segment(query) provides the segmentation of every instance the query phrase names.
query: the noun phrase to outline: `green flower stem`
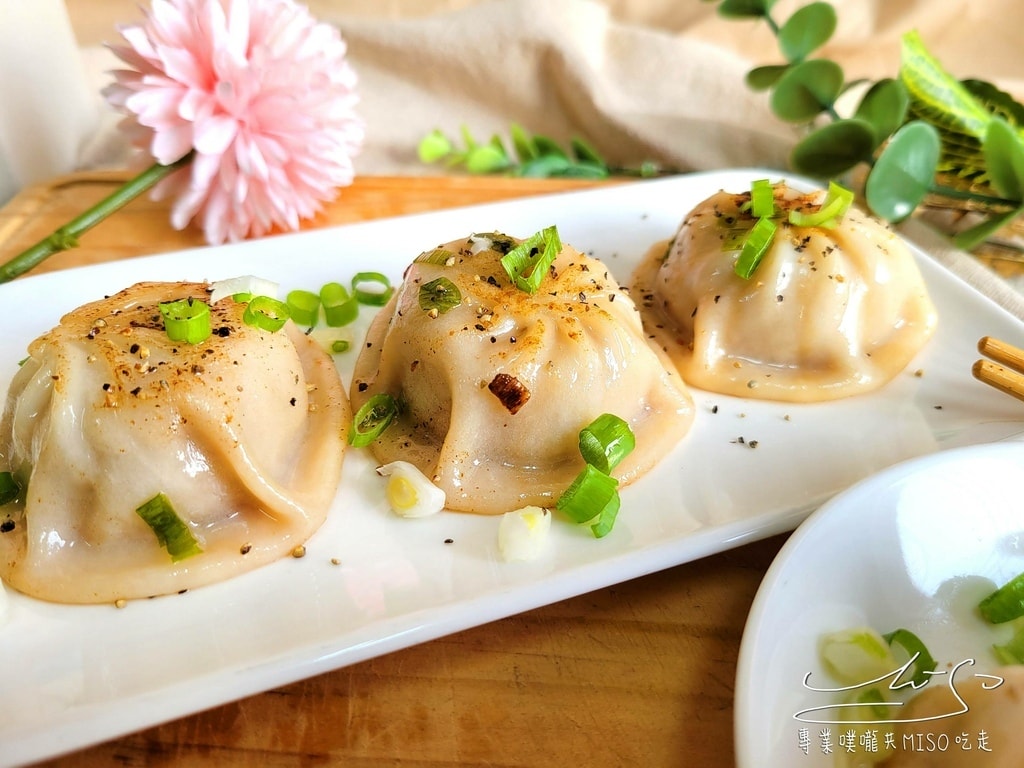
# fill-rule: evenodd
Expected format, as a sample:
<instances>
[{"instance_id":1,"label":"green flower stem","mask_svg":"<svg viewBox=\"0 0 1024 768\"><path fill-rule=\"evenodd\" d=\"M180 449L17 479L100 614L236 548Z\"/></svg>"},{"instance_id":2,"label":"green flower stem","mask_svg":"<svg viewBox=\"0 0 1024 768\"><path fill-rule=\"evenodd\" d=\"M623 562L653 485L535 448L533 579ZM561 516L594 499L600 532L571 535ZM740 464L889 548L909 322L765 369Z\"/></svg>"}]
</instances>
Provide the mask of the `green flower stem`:
<instances>
[{"instance_id":1,"label":"green flower stem","mask_svg":"<svg viewBox=\"0 0 1024 768\"><path fill-rule=\"evenodd\" d=\"M42 240L0 266L0 283L8 282L32 269L54 254L77 246L80 236L163 179L192 162L192 152L168 165L155 164L124 184L108 196L67 223Z\"/></svg>"}]
</instances>

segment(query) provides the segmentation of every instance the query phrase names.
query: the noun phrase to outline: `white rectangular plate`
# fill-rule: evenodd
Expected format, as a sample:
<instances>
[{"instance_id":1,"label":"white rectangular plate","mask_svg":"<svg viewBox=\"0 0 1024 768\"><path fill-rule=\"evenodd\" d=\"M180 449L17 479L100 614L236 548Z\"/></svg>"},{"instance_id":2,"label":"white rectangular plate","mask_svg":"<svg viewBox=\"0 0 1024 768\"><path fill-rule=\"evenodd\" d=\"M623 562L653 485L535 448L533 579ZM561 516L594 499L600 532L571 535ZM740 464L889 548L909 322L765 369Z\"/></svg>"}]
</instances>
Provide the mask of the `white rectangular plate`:
<instances>
[{"instance_id":1,"label":"white rectangular plate","mask_svg":"<svg viewBox=\"0 0 1024 768\"><path fill-rule=\"evenodd\" d=\"M955 446L998 440L1024 430L1024 406L972 379L977 339L987 333L1012 341L1024 338L1024 324L919 252L915 252L941 316L937 335L901 376L877 393L820 405L773 404L694 391L698 411L692 432L655 470L624 491L616 529L604 540L556 518L545 555L535 562L506 564L497 556L497 519L445 512L427 519L401 520L388 513L372 461L360 451L350 451L337 499L325 526L309 541L304 559L288 558L245 576L180 595L114 606L60 606L26 598L9 590L9 615L0 628L0 703L0 764L25 763L78 748L284 684L791 529L825 499L896 461ZM34 277L0 287L7 325L0 339L0 369L13 373L30 340L52 327L64 312L141 280L212 280L253 273L292 288L312 288L369 269L385 272L397 283L408 263L421 251L474 232L498 230L522 237L555 223L564 241L603 260L624 284L650 245L670 237L691 207L719 189L742 191L766 171L742 170L665 179L386 220L132 260ZM347 380L354 353L339 358L340 371Z\"/></svg>"}]
</instances>

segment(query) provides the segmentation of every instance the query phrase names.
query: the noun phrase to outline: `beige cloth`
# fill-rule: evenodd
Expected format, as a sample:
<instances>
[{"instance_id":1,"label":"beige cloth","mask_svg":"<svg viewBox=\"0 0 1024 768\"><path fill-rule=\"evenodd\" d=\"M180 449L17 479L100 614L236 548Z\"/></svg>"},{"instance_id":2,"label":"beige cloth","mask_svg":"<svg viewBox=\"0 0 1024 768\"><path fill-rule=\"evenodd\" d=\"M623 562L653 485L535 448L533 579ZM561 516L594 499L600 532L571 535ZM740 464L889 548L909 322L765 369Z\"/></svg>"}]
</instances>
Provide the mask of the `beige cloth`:
<instances>
[{"instance_id":1,"label":"beige cloth","mask_svg":"<svg viewBox=\"0 0 1024 768\"><path fill-rule=\"evenodd\" d=\"M479 137L506 133L511 121L562 141L575 134L586 138L613 163L635 164L649 159L683 171L743 165L783 168L799 130L772 117L762 94L751 94L742 81L751 65L779 61L778 43L762 22L721 19L715 2L672 0L380 0L308 0L317 17L340 26L361 79L362 111L368 125L367 144L356 165L359 173L433 173L415 158L418 140L434 127L454 136L464 123ZM1014 33L1024 15L1018 0L942 0L835 0L840 25L823 53L842 63L849 79L893 76L898 72L900 34L916 28L947 67L957 75L985 77L1015 92L1023 90L1024 55ZM110 79L104 71L116 62L97 44L116 37L115 24L139 19L136 0L66 0L97 90ZM83 150L82 165L120 162L124 144L111 132L112 118ZM805 0L782 0L772 9L775 20L782 21Z\"/></svg>"},{"instance_id":2,"label":"beige cloth","mask_svg":"<svg viewBox=\"0 0 1024 768\"><path fill-rule=\"evenodd\" d=\"M361 112L367 124L367 142L356 163L357 174L430 174L446 170L421 164L415 153L420 138L436 127L455 138L463 124L480 140L497 133L507 138L511 122L563 142L573 135L584 137L611 163L635 166L648 159L681 171L755 165L785 172L789 150L799 136L799 128L781 123L769 112L765 96L746 89L743 78L750 66L780 61L776 39L762 22L720 19L715 2L675 0L388 0L369 4L359 0L309 0L310 9L321 19L340 26L361 81ZM1017 35L1024 12L1019 0L835 0L840 26L822 54L841 62L849 79L897 76L901 34L917 28L928 46L953 74L988 79L1020 97L1024 90L1024 52ZM97 43L115 37L114 23L139 19L134 0L66 0L96 92L110 80L105 71L117 62ZM123 163L128 151L108 110L103 126L82 146L81 167ZM1024 310L1004 284L995 280L985 290L1009 300L1013 311L1024 317ZM780 0L772 11L780 22L805 0ZM974 263L952 250L946 260L974 272Z\"/></svg>"}]
</instances>

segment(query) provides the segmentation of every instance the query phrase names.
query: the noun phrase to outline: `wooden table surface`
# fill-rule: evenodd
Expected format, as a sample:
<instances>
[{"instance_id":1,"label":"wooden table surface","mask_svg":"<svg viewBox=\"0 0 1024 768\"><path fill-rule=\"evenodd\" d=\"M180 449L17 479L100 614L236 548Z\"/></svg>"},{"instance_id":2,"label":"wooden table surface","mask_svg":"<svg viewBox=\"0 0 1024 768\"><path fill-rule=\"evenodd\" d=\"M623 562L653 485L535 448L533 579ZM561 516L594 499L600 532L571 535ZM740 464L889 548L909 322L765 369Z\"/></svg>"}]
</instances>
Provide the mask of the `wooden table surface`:
<instances>
[{"instance_id":1,"label":"wooden table surface","mask_svg":"<svg viewBox=\"0 0 1024 768\"><path fill-rule=\"evenodd\" d=\"M47 766L355 766L701 766L733 766L733 693L739 643L752 598L785 536L776 537L501 620L241 700L46 762ZM322 226L578 188L595 182L455 177L359 178L312 226ZM52 257L36 273L201 245L200 232L170 229L167 205L139 199L83 237L80 248ZM107 193L124 177L116 173L77 174L25 190L0 211L0 257L5 261Z\"/></svg>"}]
</instances>

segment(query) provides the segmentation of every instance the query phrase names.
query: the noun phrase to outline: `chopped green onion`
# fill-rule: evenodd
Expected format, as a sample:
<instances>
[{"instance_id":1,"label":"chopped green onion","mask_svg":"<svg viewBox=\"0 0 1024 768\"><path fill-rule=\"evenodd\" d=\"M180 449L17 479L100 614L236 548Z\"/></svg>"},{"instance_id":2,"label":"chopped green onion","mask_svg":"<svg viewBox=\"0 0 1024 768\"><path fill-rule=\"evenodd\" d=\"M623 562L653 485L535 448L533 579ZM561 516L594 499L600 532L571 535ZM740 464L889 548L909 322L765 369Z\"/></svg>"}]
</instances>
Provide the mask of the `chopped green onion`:
<instances>
[{"instance_id":1,"label":"chopped green onion","mask_svg":"<svg viewBox=\"0 0 1024 768\"><path fill-rule=\"evenodd\" d=\"M336 282L331 282L323 285L320 290L320 301L323 308L327 325L331 327L340 327L351 323L357 318L359 310L359 303L356 297L350 295L349 291L342 285Z\"/></svg>"},{"instance_id":2,"label":"chopped green onion","mask_svg":"<svg viewBox=\"0 0 1024 768\"><path fill-rule=\"evenodd\" d=\"M929 678L929 673L935 670L937 663L921 639L910 630L900 628L882 636L890 646L897 645L901 646L914 661L914 674L911 680L913 686L917 688L925 684Z\"/></svg>"},{"instance_id":3,"label":"chopped green onion","mask_svg":"<svg viewBox=\"0 0 1024 768\"><path fill-rule=\"evenodd\" d=\"M501 258L501 264L510 278L519 289L529 294L536 293L545 275L562 249L556 226L550 226L520 243Z\"/></svg>"},{"instance_id":4,"label":"chopped green onion","mask_svg":"<svg viewBox=\"0 0 1024 768\"><path fill-rule=\"evenodd\" d=\"M350 342L345 339L340 339L332 341L331 345L331 352L337 354L347 352L350 347Z\"/></svg>"},{"instance_id":5,"label":"chopped green onion","mask_svg":"<svg viewBox=\"0 0 1024 768\"><path fill-rule=\"evenodd\" d=\"M174 563L201 553L202 549L186 524L178 515L166 495L158 492L153 498L136 508L136 512L154 532L159 542L168 552Z\"/></svg>"},{"instance_id":6,"label":"chopped green onion","mask_svg":"<svg viewBox=\"0 0 1024 768\"><path fill-rule=\"evenodd\" d=\"M597 522L590 525L595 538L602 538L610 532L613 527L620 508L620 498L617 490L608 502L598 515Z\"/></svg>"},{"instance_id":7,"label":"chopped green onion","mask_svg":"<svg viewBox=\"0 0 1024 768\"><path fill-rule=\"evenodd\" d=\"M12 473L8 471L0 472L0 506L8 504L16 500L21 492L20 486Z\"/></svg>"},{"instance_id":8,"label":"chopped green onion","mask_svg":"<svg viewBox=\"0 0 1024 768\"><path fill-rule=\"evenodd\" d=\"M752 215L758 218L769 218L775 215L774 193L774 189L768 179L761 179L753 182L751 189L751 211Z\"/></svg>"},{"instance_id":9,"label":"chopped green onion","mask_svg":"<svg viewBox=\"0 0 1024 768\"><path fill-rule=\"evenodd\" d=\"M892 702L887 702L881 691L876 687L870 687L853 696L852 703L868 708L870 714L870 718L880 720L888 716L889 712L889 708L893 706ZM864 716L858 714L855 707L853 712L846 710L848 716L858 720L864 719Z\"/></svg>"},{"instance_id":10,"label":"chopped green onion","mask_svg":"<svg viewBox=\"0 0 1024 768\"><path fill-rule=\"evenodd\" d=\"M579 447L581 455L586 462L606 474L610 473L620 461L635 448L635 437L627 422L614 414L606 413L601 415L579 433Z\"/></svg>"},{"instance_id":11,"label":"chopped green onion","mask_svg":"<svg viewBox=\"0 0 1024 768\"><path fill-rule=\"evenodd\" d=\"M734 266L734 270L737 275L745 279L749 279L771 246L776 230L776 224L770 218L760 218L750 231Z\"/></svg>"},{"instance_id":12,"label":"chopped green onion","mask_svg":"<svg viewBox=\"0 0 1024 768\"><path fill-rule=\"evenodd\" d=\"M999 645L993 645L993 650L999 663L1009 665L1024 664L1024 627L1018 627L1014 634L1007 643Z\"/></svg>"},{"instance_id":13,"label":"chopped green onion","mask_svg":"<svg viewBox=\"0 0 1024 768\"><path fill-rule=\"evenodd\" d=\"M243 320L246 324L271 332L275 332L281 329L289 318L289 309L285 303L267 296L256 296L249 301L243 315Z\"/></svg>"},{"instance_id":14,"label":"chopped green onion","mask_svg":"<svg viewBox=\"0 0 1024 768\"><path fill-rule=\"evenodd\" d=\"M353 276L351 283L353 294L359 303L374 306L382 306L387 303L394 291L387 276L378 272L360 272ZM374 287L369 290L363 287L366 283Z\"/></svg>"},{"instance_id":15,"label":"chopped green onion","mask_svg":"<svg viewBox=\"0 0 1024 768\"><path fill-rule=\"evenodd\" d=\"M417 263L422 263L431 264L439 266L446 266L457 256L452 251L440 248L437 248L432 251L424 253L417 257L414 261Z\"/></svg>"},{"instance_id":16,"label":"chopped green onion","mask_svg":"<svg viewBox=\"0 0 1024 768\"><path fill-rule=\"evenodd\" d=\"M789 211L789 222L795 226L832 228L838 225L853 201L855 193L834 182L830 182L826 197L817 211L809 213L796 210Z\"/></svg>"},{"instance_id":17,"label":"chopped green onion","mask_svg":"<svg viewBox=\"0 0 1024 768\"><path fill-rule=\"evenodd\" d=\"M198 344L207 339L211 334L210 308L204 301L191 298L171 302L159 303L159 309L164 321L164 326L168 337L173 341L184 341L190 344Z\"/></svg>"},{"instance_id":18,"label":"chopped green onion","mask_svg":"<svg viewBox=\"0 0 1024 768\"><path fill-rule=\"evenodd\" d=\"M319 319L319 310L321 301L318 295L306 290L296 289L288 293L286 301L291 319L298 324L314 327Z\"/></svg>"},{"instance_id":19,"label":"chopped green onion","mask_svg":"<svg viewBox=\"0 0 1024 768\"><path fill-rule=\"evenodd\" d=\"M617 489L618 480L602 472L588 463L556 502L556 507L577 523L585 523L601 515L609 504L617 503L618 495Z\"/></svg>"},{"instance_id":20,"label":"chopped green onion","mask_svg":"<svg viewBox=\"0 0 1024 768\"><path fill-rule=\"evenodd\" d=\"M215 281L209 284L209 295L208 302L212 305L229 296L237 303L243 303L247 301L254 295L264 295L277 297L279 285L275 282L252 275L243 275Z\"/></svg>"},{"instance_id":21,"label":"chopped green onion","mask_svg":"<svg viewBox=\"0 0 1024 768\"><path fill-rule=\"evenodd\" d=\"M1024 573L1021 573L985 598L978 605L979 612L989 623L1002 623L1016 619L1024 615Z\"/></svg>"},{"instance_id":22,"label":"chopped green onion","mask_svg":"<svg viewBox=\"0 0 1024 768\"><path fill-rule=\"evenodd\" d=\"M368 445L378 438L391 423L398 413L398 404L395 398L385 393L379 393L374 395L357 411L349 431L349 442L352 446L361 447Z\"/></svg>"},{"instance_id":23,"label":"chopped green onion","mask_svg":"<svg viewBox=\"0 0 1024 768\"><path fill-rule=\"evenodd\" d=\"M843 685L860 685L892 673L899 667L889 645L881 635L870 627L841 630L824 635L821 640L819 650L822 663L828 673Z\"/></svg>"},{"instance_id":24,"label":"chopped green onion","mask_svg":"<svg viewBox=\"0 0 1024 768\"><path fill-rule=\"evenodd\" d=\"M444 314L450 310L460 305L462 301L462 296L458 287L450 279L443 277L439 277L420 286L418 297L419 306L426 312L435 311L440 314Z\"/></svg>"}]
</instances>

